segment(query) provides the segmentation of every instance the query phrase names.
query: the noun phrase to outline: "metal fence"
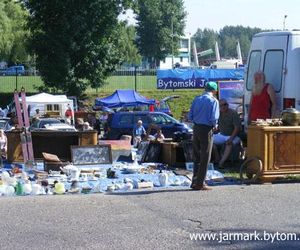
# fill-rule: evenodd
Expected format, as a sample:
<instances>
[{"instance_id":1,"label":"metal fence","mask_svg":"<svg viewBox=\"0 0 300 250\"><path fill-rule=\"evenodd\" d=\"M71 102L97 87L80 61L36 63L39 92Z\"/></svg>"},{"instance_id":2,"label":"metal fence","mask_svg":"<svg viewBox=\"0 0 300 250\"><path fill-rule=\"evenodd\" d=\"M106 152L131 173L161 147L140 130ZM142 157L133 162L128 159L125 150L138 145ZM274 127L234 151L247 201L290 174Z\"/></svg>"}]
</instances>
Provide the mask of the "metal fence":
<instances>
[{"instance_id":1,"label":"metal fence","mask_svg":"<svg viewBox=\"0 0 300 250\"><path fill-rule=\"evenodd\" d=\"M106 79L105 84L101 88L95 89L90 88L85 92L92 93L103 91L107 92L109 91L113 91L117 89L135 89L136 91L143 90L156 90L156 69L140 69L135 67L128 69L118 69L114 72ZM38 72L26 71L25 70L25 74L19 75L20 74L10 75L0 75L0 92L4 93L8 93L12 92L16 89L25 88L27 92L38 93L37 87L42 86L43 82L41 78L38 74Z\"/></svg>"}]
</instances>

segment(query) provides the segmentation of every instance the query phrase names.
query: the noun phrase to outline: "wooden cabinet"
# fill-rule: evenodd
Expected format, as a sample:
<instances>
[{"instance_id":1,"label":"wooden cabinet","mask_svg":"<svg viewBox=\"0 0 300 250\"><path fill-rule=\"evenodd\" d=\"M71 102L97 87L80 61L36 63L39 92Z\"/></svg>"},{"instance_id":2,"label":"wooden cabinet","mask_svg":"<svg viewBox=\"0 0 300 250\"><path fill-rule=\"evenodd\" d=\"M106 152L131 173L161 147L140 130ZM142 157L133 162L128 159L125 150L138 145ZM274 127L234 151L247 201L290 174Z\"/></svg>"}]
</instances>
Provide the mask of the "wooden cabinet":
<instances>
[{"instance_id":1,"label":"wooden cabinet","mask_svg":"<svg viewBox=\"0 0 300 250\"><path fill-rule=\"evenodd\" d=\"M174 142L163 142L162 145L162 153L161 151L162 159L162 163L169 164L167 165L179 167L184 167L186 162L183 150L183 148L180 143Z\"/></svg>"},{"instance_id":2,"label":"wooden cabinet","mask_svg":"<svg viewBox=\"0 0 300 250\"><path fill-rule=\"evenodd\" d=\"M52 153L56 155L60 158L66 160L71 161L71 151L70 149L71 145L78 145L82 146L87 145L98 145L97 132L98 131L93 130L89 131L68 132L58 131L34 131L31 133L33 146L34 156L37 161L43 159L42 152ZM20 131L7 131L8 146L8 150L7 154L9 162L23 162L23 157L20 138Z\"/></svg>"},{"instance_id":3,"label":"wooden cabinet","mask_svg":"<svg viewBox=\"0 0 300 250\"><path fill-rule=\"evenodd\" d=\"M262 166L261 177L275 176L300 173L300 126L282 126L278 127L264 126L251 126L248 128L247 147L247 158L258 157L262 162Z\"/></svg>"}]
</instances>

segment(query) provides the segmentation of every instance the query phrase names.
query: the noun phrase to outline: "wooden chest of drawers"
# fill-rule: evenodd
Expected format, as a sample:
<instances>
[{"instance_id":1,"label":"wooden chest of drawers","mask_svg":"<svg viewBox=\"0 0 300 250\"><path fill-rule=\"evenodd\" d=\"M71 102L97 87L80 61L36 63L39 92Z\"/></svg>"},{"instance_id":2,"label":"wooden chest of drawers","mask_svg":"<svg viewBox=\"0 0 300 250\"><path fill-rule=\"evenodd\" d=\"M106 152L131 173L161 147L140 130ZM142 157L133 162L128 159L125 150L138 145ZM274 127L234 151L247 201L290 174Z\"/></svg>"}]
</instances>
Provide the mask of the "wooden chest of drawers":
<instances>
[{"instance_id":1,"label":"wooden chest of drawers","mask_svg":"<svg viewBox=\"0 0 300 250\"><path fill-rule=\"evenodd\" d=\"M247 158L258 157L262 162L261 178L269 177L273 176L279 176L291 174L300 174L300 126L282 126L278 127L264 126L249 126L248 130L247 143Z\"/></svg>"}]
</instances>

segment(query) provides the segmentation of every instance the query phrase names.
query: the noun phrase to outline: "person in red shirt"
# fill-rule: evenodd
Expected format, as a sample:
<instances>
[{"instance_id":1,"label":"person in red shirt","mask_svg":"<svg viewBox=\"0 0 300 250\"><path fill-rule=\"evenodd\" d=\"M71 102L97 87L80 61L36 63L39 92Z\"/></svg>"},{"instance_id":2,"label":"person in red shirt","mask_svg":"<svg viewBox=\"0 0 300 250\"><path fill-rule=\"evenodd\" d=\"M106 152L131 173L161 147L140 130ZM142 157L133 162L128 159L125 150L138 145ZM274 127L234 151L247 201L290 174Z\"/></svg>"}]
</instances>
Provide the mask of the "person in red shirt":
<instances>
[{"instance_id":1,"label":"person in red shirt","mask_svg":"<svg viewBox=\"0 0 300 250\"><path fill-rule=\"evenodd\" d=\"M276 98L275 91L272 85L268 83L265 82L265 76L263 72L259 71L254 74L254 86L253 84L252 94L250 102L249 112L249 116L248 121L250 125L251 121L255 121L258 119L266 119L273 118L275 117L276 107Z\"/></svg>"},{"instance_id":2,"label":"person in red shirt","mask_svg":"<svg viewBox=\"0 0 300 250\"><path fill-rule=\"evenodd\" d=\"M67 110L65 112L65 116L67 120L68 123L71 124L72 124L73 111L72 110L70 106L71 105L68 105Z\"/></svg>"}]
</instances>

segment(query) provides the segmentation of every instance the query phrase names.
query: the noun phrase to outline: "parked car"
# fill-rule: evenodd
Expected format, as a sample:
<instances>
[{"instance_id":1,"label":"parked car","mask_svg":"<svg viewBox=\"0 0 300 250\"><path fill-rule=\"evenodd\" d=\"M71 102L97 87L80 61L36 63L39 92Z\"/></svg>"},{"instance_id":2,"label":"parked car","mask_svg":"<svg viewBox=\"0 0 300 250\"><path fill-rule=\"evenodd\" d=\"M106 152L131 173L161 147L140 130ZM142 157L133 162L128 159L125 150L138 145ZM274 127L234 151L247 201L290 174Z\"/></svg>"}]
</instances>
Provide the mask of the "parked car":
<instances>
[{"instance_id":1,"label":"parked car","mask_svg":"<svg viewBox=\"0 0 300 250\"><path fill-rule=\"evenodd\" d=\"M159 101L157 101L155 105L155 109L154 110L156 111L163 112L171 116L172 116L172 113L169 105L168 102L178 98L180 98L180 96L178 95L171 95L173 96L169 96L165 97Z\"/></svg>"},{"instance_id":2,"label":"parked car","mask_svg":"<svg viewBox=\"0 0 300 250\"><path fill-rule=\"evenodd\" d=\"M25 70L24 66L20 65L16 66L12 66L6 69L1 71L1 74L4 76L21 75L25 75Z\"/></svg>"},{"instance_id":3,"label":"parked car","mask_svg":"<svg viewBox=\"0 0 300 250\"><path fill-rule=\"evenodd\" d=\"M61 122L61 120L54 118L39 118L34 121L30 127L31 132L32 131L37 130L50 130L67 131L77 131L74 127L68 124Z\"/></svg>"},{"instance_id":4,"label":"parked car","mask_svg":"<svg viewBox=\"0 0 300 250\"><path fill-rule=\"evenodd\" d=\"M11 118L7 118L3 117L1 118L0 119L0 129L3 129L4 131L8 131L12 129L12 125L11 127L9 123L10 119Z\"/></svg>"},{"instance_id":5,"label":"parked car","mask_svg":"<svg viewBox=\"0 0 300 250\"><path fill-rule=\"evenodd\" d=\"M138 112L118 112L110 114L108 118L105 130L105 139L120 139L122 135L132 135L134 126L138 120L143 120L143 125L146 130L148 129L150 124L153 124L161 128L165 138L173 138L175 132L192 133L192 129L187 125L182 123L170 116L162 112L136 111ZM153 134L157 131L151 131L150 135Z\"/></svg>"}]
</instances>

